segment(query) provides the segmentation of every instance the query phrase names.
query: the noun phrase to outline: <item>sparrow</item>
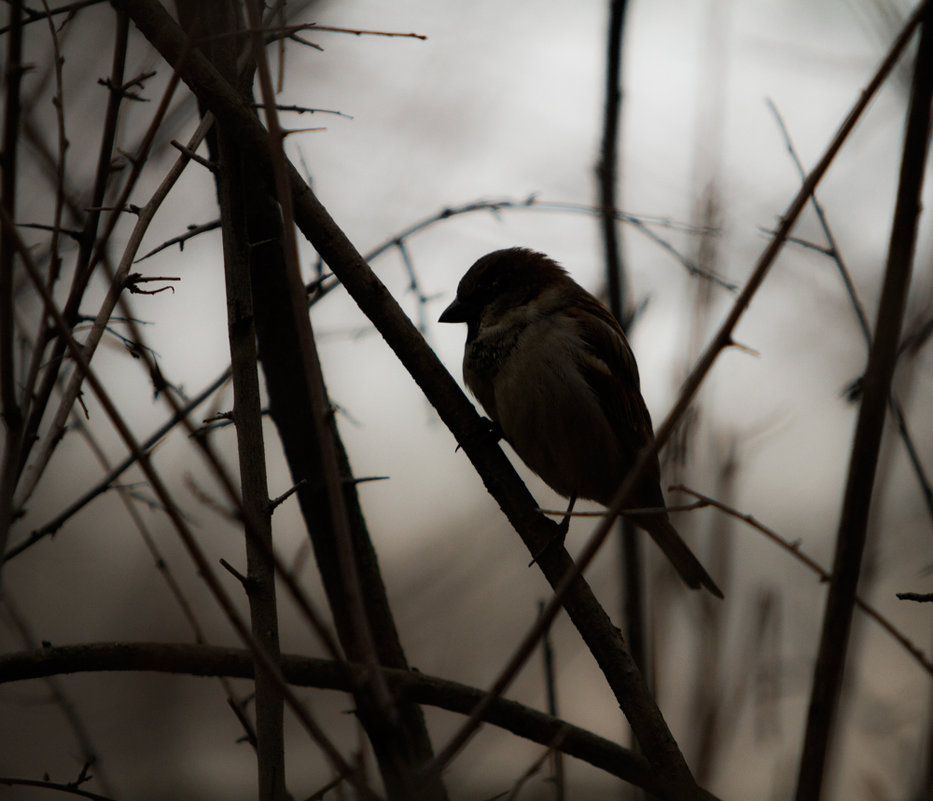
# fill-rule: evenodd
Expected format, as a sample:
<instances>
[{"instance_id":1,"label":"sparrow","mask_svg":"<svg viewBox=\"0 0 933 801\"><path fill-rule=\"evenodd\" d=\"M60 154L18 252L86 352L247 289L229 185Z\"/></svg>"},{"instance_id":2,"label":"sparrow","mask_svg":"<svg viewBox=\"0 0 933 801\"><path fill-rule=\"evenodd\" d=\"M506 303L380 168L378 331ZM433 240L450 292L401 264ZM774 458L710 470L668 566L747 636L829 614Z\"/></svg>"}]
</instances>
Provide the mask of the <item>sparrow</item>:
<instances>
[{"instance_id":1,"label":"sparrow","mask_svg":"<svg viewBox=\"0 0 933 801\"><path fill-rule=\"evenodd\" d=\"M654 438L650 416L641 392L637 363L620 325L606 306L574 281L562 267L542 253L517 247L488 253L473 264L460 281L455 299L442 313L438 322L468 324L462 371L467 386L524 463L556 492L570 499L566 523L577 497L608 505L642 449ZM703 587L722 599L722 592L671 524L660 487L660 467L656 455L645 469L629 496L628 508L651 511L623 513L652 537L689 587Z\"/></svg>"}]
</instances>

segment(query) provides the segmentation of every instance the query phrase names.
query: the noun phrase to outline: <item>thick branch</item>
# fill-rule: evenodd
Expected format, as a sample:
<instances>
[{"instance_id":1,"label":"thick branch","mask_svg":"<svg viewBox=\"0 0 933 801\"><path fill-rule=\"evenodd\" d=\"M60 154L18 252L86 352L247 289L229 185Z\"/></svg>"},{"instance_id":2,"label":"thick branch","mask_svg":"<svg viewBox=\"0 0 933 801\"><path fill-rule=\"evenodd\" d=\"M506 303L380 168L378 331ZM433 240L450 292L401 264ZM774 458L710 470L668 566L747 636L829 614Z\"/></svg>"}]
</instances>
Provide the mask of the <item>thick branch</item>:
<instances>
[{"instance_id":1,"label":"thick branch","mask_svg":"<svg viewBox=\"0 0 933 801\"><path fill-rule=\"evenodd\" d=\"M398 788L434 755L419 707L392 699L385 687L378 701L375 691L382 679L377 665L408 668L388 603L376 558L363 518L351 473L328 402L308 318L306 297L299 275L289 209L280 210L270 193L268 180L277 162L260 163L239 129L224 117L217 119L218 136L224 147L219 159L224 169L214 173L220 184L234 180L238 187L222 201L235 209L238 217L229 234L239 236L250 257L252 312L239 311L245 322L254 323L269 396L270 411L280 434L340 639L347 656L356 662L371 662L370 680L355 688L356 711L369 736L389 793L412 799L415 793ZM236 98L260 131L247 81L239 80ZM266 93L271 97L262 51L254 47L250 63L256 63ZM446 797L440 782L418 788L422 796L440 801ZM280 151L280 138L264 133L263 145ZM189 4L179 4L182 12L190 11ZM362 635L367 635L368 645L361 646Z\"/></svg>"},{"instance_id":2,"label":"thick branch","mask_svg":"<svg viewBox=\"0 0 933 801\"><path fill-rule=\"evenodd\" d=\"M532 553L539 554L553 535L554 525L536 513L534 502L499 448L490 445L478 415L383 285L371 271L291 165L287 165L297 224L381 333L457 437L486 484ZM593 557L606 532L600 525L586 550L584 562L575 566L563 549L550 549L538 563L558 592L541 621L521 644L523 652L541 634L562 602L593 652L648 757L656 764L685 779L689 776L683 758L624 643L579 574ZM694 369L674 410L659 431L658 446L666 439L720 352L731 343L731 332L763 280L797 215L903 48L919 16L915 12L786 213L780 232L764 252L749 282L720 331ZM271 166L267 134L241 100L204 60L191 56L180 67L182 76L208 108L238 131L261 165ZM120 0L119 5L128 9L135 23L170 63L178 63L185 37L155 0ZM614 509L621 508L631 484L619 491ZM521 661L511 661L507 678L496 684L506 685ZM641 456L639 468L654 454L656 447Z\"/></svg>"},{"instance_id":3,"label":"thick branch","mask_svg":"<svg viewBox=\"0 0 933 801\"><path fill-rule=\"evenodd\" d=\"M226 676L232 678L252 678L254 667L248 650L203 645L150 643L95 643L57 647L0 655L0 684L62 674L103 671L152 671L199 676ZM551 746L560 735L559 750L644 789L661 799L678 799L667 778L652 770L647 760L631 751L581 728L513 701L500 698L488 708L484 719L491 724L544 746ZM483 694L483 690L415 671L384 668L382 672L393 691L414 702L433 706L461 714L469 714ZM353 679L347 674L346 666L330 660L284 654L281 658L281 674L292 685L348 692L353 690ZM698 797L703 801L716 801L714 795L704 792Z\"/></svg>"},{"instance_id":4,"label":"thick branch","mask_svg":"<svg viewBox=\"0 0 933 801\"><path fill-rule=\"evenodd\" d=\"M81 348L75 340L63 313L58 308L27 248L20 238L13 222L4 213L0 205L0 221L13 236L24 267L35 290L41 296L46 314L50 317L77 367L83 373L88 384L127 447L131 451L198 570L200 576L243 642L249 647L254 657L274 676L286 701L308 732L322 748L338 771L355 785L364 798L373 799L378 798L351 767L297 698L281 680L277 663L270 658L256 641L242 620L231 598L215 575L212 567L148 455L142 451L135 437L99 379L89 364ZM240 498L231 490L232 499L238 503Z\"/></svg>"},{"instance_id":5,"label":"thick branch","mask_svg":"<svg viewBox=\"0 0 933 801\"><path fill-rule=\"evenodd\" d=\"M572 561L564 549L544 548L553 538L555 525L536 511L536 504L500 449L490 444L480 417L396 302L289 163L289 181L292 190L296 222L366 315L370 318L457 437L486 484L532 553L539 555L538 563L551 583L556 587L571 568ZM565 607L591 649L649 758L659 766L667 766L673 775L689 775L682 756L621 637L583 579L577 577L564 599ZM204 59L192 52L178 67L184 80L222 123L231 126L251 149L258 163L271 167L267 131L258 124L252 111ZM158 3L151 0L124 0L119 4L126 8L136 24L170 63L176 64L183 51L184 35Z\"/></svg>"}]
</instances>

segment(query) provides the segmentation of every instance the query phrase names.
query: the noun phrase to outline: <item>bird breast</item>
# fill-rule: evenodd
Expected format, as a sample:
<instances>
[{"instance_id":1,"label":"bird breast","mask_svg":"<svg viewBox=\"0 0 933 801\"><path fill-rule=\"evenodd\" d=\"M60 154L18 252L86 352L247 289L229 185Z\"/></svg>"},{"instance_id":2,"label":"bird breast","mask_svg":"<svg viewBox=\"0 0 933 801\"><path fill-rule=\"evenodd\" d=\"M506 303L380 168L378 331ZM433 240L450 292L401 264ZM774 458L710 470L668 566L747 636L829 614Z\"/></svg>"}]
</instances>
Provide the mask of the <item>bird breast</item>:
<instances>
[{"instance_id":1,"label":"bird breast","mask_svg":"<svg viewBox=\"0 0 933 801\"><path fill-rule=\"evenodd\" d=\"M552 313L532 320L516 331L516 326L500 329L497 335L477 337L478 350L490 350L492 341L498 341L498 366L491 378L486 400L472 387L489 414L493 417L520 458L554 490L566 497L575 492L581 497L605 501L611 495L623 473L616 435L583 371L588 357L576 320L570 316Z\"/></svg>"}]
</instances>

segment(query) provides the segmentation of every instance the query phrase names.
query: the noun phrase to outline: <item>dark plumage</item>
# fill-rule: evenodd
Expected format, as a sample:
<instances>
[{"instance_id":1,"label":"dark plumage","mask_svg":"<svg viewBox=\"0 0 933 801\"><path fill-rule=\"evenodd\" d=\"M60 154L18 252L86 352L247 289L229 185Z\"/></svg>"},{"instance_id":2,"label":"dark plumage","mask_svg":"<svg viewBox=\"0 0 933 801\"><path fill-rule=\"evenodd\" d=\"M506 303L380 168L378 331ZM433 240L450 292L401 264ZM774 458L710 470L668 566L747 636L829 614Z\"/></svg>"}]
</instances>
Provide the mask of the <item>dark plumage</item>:
<instances>
[{"instance_id":1,"label":"dark plumage","mask_svg":"<svg viewBox=\"0 0 933 801\"><path fill-rule=\"evenodd\" d=\"M463 365L464 381L525 463L558 493L571 498L581 497L608 505L644 445L654 436L649 413L641 394L637 364L620 325L604 305L570 278L566 271L546 256L524 248L495 251L479 259L461 279L454 302L440 316L440 322L466 322L468 329ZM720 598L721 591L673 527L666 513L627 515L652 536L690 588L703 586ZM631 494L629 508L664 508L658 460L654 458Z\"/></svg>"}]
</instances>

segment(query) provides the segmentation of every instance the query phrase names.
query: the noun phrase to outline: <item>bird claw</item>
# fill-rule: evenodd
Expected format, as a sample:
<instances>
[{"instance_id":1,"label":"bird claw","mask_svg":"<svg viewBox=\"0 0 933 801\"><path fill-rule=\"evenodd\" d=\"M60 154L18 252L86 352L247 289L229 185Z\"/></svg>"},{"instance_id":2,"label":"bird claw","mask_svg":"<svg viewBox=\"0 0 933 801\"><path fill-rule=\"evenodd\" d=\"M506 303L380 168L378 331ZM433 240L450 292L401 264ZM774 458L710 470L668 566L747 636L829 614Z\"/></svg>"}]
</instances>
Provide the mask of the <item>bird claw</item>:
<instances>
[{"instance_id":1,"label":"bird claw","mask_svg":"<svg viewBox=\"0 0 933 801\"><path fill-rule=\"evenodd\" d=\"M558 525L556 530L549 536L544 546L534 553L532 560L528 563L528 567L534 566L539 560L543 554L553 547L563 547L569 527L569 517L565 517L563 521Z\"/></svg>"},{"instance_id":2,"label":"bird claw","mask_svg":"<svg viewBox=\"0 0 933 801\"><path fill-rule=\"evenodd\" d=\"M492 419L483 417L481 419L481 423L484 429L482 436L487 437L492 439L493 444L497 443L501 440L505 438L504 432L498 423Z\"/></svg>"},{"instance_id":3,"label":"bird claw","mask_svg":"<svg viewBox=\"0 0 933 801\"><path fill-rule=\"evenodd\" d=\"M498 423L486 417L480 417L480 429L474 436L478 439L493 445L505 438L504 433ZM455 452L459 451L462 445L458 442Z\"/></svg>"}]
</instances>

